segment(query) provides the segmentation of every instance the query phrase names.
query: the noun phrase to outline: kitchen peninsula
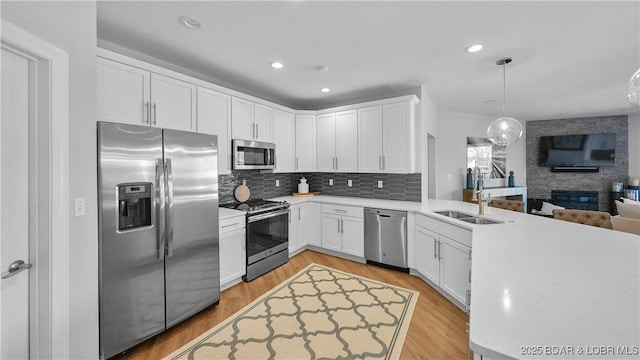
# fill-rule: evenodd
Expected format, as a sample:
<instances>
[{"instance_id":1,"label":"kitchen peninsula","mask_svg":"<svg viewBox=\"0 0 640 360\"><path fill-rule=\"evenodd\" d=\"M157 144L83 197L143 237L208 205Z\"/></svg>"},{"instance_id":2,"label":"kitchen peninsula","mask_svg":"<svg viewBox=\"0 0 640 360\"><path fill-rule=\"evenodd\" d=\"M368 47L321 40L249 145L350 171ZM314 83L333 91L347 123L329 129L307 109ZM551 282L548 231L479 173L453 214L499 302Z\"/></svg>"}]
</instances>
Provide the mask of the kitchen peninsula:
<instances>
[{"instance_id":1,"label":"kitchen peninsula","mask_svg":"<svg viewBox=\"0 0 640 360\"><path fill-rule=\"evenodd\" d=\"M588 346L610 346L614 349L629 349L626 358L636 358L640 339L640 240L636 235L488 207L485 216L504 223L485 225L475 225L434 213L439 210L453 210L477 215L477 205L460 201L432 200L422 203L319 195L309 198L280 197L273 200L285 200L293 205L307 203L382 208L407 211L414 216L409 218L409 265L414 267L416 259L422 255L415 251L415 216L422 215L472 231L472 259L470 329L470 345L477 359L512 358L588 358L586 351ZM625 358L624 353L601 353L602 357ZM546 349L557 349L559 353L535 354L536 349ZM565 351L573 348L575 356Z\"/></svg>"}]
</instances>

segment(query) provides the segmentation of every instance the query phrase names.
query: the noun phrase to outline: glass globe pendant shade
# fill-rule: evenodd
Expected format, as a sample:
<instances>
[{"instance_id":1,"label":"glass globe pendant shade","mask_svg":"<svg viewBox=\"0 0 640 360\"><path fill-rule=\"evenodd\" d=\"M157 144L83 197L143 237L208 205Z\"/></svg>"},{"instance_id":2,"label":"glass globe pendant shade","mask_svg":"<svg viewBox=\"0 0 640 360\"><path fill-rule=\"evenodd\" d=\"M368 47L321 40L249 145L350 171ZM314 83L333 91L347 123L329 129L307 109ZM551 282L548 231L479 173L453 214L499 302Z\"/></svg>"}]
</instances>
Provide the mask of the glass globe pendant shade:
<instances>
[{"instance_id":1,"label":"glass globe pendant shade","mask_svg":"<svg viewBox=\"0 0 640 360\"><path fill-rule=\"evenodd\" d=\"M506 146L517 141L523 135L523 128L520 122L514 118L510 117L500 117L492 122L487 129L487 134L490 141L498 146Z\"/></svg>"},{"instance_id":2,"label":"glass globe pendant shade","mask_svg":"<svg viewBox=\"0 0 640 360\"><path fill-rule=\"evenodd\" d=\"M627 98L629 102L636 110L640 110L640 68L632 76L628 84Z\"/></svg>"}]
</instances>

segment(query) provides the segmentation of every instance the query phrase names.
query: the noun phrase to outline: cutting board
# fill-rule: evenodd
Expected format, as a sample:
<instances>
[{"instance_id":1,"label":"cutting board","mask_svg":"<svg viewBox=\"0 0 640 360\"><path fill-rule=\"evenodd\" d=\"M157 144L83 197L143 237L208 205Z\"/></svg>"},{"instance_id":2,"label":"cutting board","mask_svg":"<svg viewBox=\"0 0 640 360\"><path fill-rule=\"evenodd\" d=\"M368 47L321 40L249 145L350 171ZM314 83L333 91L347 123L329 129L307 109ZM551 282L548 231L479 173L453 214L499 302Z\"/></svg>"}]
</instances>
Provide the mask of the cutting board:
<instances>
[{"instance_id":1,"label":"cutting board","mask_svg":"<svg viewBox=\"0 0 640 360\"><path fill-rule=\"evenodd\" d=\"M315 192L303 193L299 193L295 192L291 194L293 195L291 196L296 197L310 197L321 194L319 193L321 192Z\"/></svg>"},{"instance_id":2,"label":"cutting board","mask_svg":"<svg viewBox=\"0 0 640 360\"><path fill-rule=\"evenodd\" d=\"M235 198L240 202L244 202L248 200L251 194L250 190L246 185L247 181L243 180L241 185L238 186L235 190Z\"/></svg>"}]
</instances>

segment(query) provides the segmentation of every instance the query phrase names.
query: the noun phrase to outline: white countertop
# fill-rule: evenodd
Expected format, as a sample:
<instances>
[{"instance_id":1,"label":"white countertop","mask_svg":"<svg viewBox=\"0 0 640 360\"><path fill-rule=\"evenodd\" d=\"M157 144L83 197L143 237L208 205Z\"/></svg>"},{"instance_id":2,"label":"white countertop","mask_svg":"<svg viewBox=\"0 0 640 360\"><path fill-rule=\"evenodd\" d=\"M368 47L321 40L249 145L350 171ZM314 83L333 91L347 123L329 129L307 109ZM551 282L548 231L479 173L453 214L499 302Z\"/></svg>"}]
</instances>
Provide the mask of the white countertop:
<instances>
[{"instance_id":1,"label":"white countertop","mask_svg":"<svg viewBox=\"0 0 640 360\"><path fill-rule=\"evenodd\" d=\"M476 214L478 205L459 201L433 200L423 203L319 195L307 198L280 197L273 200L286 200L291 203L313 202L414 211L473 230L472 290L470 328L470 343L473 350L489 358L591 358L613 358L638 359L640 355L633 355L640 345L640 236L485 206L485 217L502 220L504 224L474 225L433 213L433 211L450 209ZM616 353L616 346L628 346L630 355L624 356ZM547 350L568 352L563 354L546 353ZM537 356L531 356L531 351L543 351Z\"/></svg>"},{"instance_id":2,"label":"white countertop","mask_svg":"<svg viewBox=\"0 0 640 360\"><path fill-rule=\"evenodd\" d=\"M241 216L245 216L245 212L243 211L232 209L221 207L219 207L219 220L224 220L230 218Z\"/></svg>"}]
</instances>

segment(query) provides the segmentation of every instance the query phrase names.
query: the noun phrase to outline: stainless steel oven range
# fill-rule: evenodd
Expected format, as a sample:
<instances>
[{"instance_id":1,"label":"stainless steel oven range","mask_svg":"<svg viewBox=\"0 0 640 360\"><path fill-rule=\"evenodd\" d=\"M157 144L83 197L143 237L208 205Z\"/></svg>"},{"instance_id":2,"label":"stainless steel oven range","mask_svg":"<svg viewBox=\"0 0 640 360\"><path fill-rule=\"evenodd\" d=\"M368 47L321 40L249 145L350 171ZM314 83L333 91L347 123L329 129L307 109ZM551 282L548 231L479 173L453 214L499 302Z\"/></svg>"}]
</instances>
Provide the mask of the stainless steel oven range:
<instances>
[{"instance_id":1,"label":"stainless steel oven range","mask_svg":"<svg viewBox=\"0 0 640 360\"><path fill-rule=\"evenodd\" d=\"M219 206L246 211L246 259L247 269L243 280L248 282L288 262L288 241L290 204L286 202L280 202L257 199L241 203L223 204Z\"/></svg>"}]
</instances>

